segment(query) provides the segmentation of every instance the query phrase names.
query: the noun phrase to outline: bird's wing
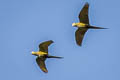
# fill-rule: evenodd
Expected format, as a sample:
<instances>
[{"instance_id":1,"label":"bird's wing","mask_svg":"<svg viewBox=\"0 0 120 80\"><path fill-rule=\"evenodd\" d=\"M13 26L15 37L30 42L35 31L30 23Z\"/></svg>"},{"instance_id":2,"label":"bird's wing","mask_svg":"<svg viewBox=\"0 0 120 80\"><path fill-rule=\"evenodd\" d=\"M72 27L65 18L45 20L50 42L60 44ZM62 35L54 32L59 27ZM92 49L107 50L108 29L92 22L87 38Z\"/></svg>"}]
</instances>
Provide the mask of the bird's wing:
<instances>
[{"instance_id":1,"label":"bird's wing","mask_svg":"<svg viewBox=\"0 0 120 80\"><path fill-rule=\"evenodd\" d=\"M77 44L81 46L82 45L82 41L84 37L84 36L88 29L86 28L77 28L79 29L75 32L76 42Z\"/></svg>"},{"instance_id":2,"label":"bird's wing","mask_svg":"<svg viewBox=\"0 0 120 80\"><path fill-rule=\"evenodd\" d=\"M44 42L40 44L39 45L39 51L45 52L48 53L48 46L52 43L54 42L51 40Z\"/></svg>"},{"instance_id":3,"label":"bird's wing","mask_svg":"<svg viewBox=\"0 0 120 80\"><path fill-rule=\"evenodd\" d=\"M89 19L88 15L89 5L87 2L82 9L79 15L79 21L83 23L89 24Z\"/></svg>"},{"instance_id":4,"label":"bird's wing","mask_svg":"<svg viewBox=\"0 0 120 80\"><path fill-rule=\"evenodd\" d=\"M45 64L45 58L37 57L36 60L37 63L40 68L43 72L47 73L48 71Z\"/></svg>"}]
</instances>

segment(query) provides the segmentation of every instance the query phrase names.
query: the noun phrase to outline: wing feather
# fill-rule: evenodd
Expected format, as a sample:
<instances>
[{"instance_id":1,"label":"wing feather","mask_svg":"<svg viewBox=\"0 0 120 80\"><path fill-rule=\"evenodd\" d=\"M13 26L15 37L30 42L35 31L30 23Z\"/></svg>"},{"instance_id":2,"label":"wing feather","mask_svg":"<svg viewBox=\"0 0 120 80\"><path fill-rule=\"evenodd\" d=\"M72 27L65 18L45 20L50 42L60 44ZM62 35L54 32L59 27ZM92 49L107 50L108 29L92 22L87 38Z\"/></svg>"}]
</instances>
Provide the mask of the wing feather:
<instances>
[{"instance_id":1,"label":"wing feather","mask_svg":"<svg viewBox=\"0 0 120 80\"><path fill-rule=\"evenodd\" d=\"M89 15L88 17L89 4L87 2L82 9L78 17L79 17L79 21L83 23L89 24Z\"/></svg>"},{"instance_id":2,"label":"wing feather","mask_svg":"<svg viewBox=\"0 0 120 80\"><path fill-rule=\"evenodd\" d=\"M36 60L37 63L40 68L43 72L47 73L48 71L45 64L45 58L43 58L37 57Z\"/></svg>"},{"instance_id":3,"label":"wing feather","mask_svg":"<svg viewBox=\"0 0 120 80\"><path fill-rule=\"evenodd\" d=\"M82 43L84 36L88 29L86 28L77 28L79 29L75 32L76 42L79 46L82 46Z\"/></svg>"},{"instance_id":4,"label":"wing feather","mask_svg":"<svg viewBox=\"0 0 120 80\"><path fill-rule=\"evenodd\" d=\"M48 53L48 46L54 42L51 40L48 41L44 42L40 44L39 45L39 51L45 52Z\"/></svg>"}]
</instances>

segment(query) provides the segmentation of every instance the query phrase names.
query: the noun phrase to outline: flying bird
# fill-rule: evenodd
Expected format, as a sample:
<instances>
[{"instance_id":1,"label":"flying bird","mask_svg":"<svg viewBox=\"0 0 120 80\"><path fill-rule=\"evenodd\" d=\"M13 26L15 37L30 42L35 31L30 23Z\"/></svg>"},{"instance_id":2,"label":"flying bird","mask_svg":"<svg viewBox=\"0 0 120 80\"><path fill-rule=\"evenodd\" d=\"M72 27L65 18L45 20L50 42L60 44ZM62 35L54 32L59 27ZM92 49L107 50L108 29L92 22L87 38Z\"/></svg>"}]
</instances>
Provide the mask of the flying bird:
<instances>
[{"instance_id":1,"label":"flying bird","mask_svg":"<svg viewBox=\"0 0 120 80\"><path fill-rule=\"evenodd\" d=\"M84 36L88 29L108 29L106 28L99 27L93 26L92 27L89 23L89 18L88 13L89 7L89 3L86 3L79 14L79 16L78 17L80 22L76 23L72 23L73 28L74 27L78 27L77 31L75 32L76 42L79 46L82 46L82 43Z\"/></svg>"},{"instance_id":2,"label":"flying bird","mask_svg":"<svg viewBox=\"0 0 120 80\"><path fill-rule=\"evenodd\" d=\"M43 72L47 73L48 71L45 64L45 60L48 58L61 58L63 57L52 56L48 54L48 46L54 42L51 40L43 42L40 44L39 45L39 51L37 52L32 51L32 55L33 55L37 56L36 61L38 65Z\"/></svg>"}]
</instances>

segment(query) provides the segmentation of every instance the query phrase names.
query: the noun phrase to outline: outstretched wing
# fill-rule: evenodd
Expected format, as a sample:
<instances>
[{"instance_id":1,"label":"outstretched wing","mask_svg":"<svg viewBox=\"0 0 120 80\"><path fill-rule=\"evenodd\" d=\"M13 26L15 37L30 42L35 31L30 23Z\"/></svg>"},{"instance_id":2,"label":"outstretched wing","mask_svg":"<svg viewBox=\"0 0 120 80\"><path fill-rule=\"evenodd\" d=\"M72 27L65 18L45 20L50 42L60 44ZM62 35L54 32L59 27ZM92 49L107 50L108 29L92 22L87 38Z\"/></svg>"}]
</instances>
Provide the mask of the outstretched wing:
<instances>
[{"instance_id":1,"label":"outstretched wing","mask_svg":"<svg viewBox=\"0 0 120 80\"><path fill-rule=\"evenodd\" d=\"M45 58L43 58L37 57L36 60L37 63L40 68L43 72L47 73L48 71L45 64Z\"/></svg>"},{"instance_id":2,"label":"outstretched wing","mask_svg":"<svg viewBox=\"0 0 120 80\"><path fill-rule=\"evenodd\" d=\"M82 46L82 41L84 37L84 36L88 29L86 28L77 28L79 29L75 32L76 42L79 46Z\"/></svg>"},{"instance_id":3,"label":"outstretched wing","mask_svg":"<svg viewBox=\"0 0 120 80\"><path fill-rule=\"evenodd\" d=\"M48 46L52 43L54 42L51 40L44 42L40 44L39 45L39 51L45 52L48 53Z\"/></svg>"},{"instance_id":4,"label":"outstretched wing","mask_svg":"<svg viewBox=\"0 0 120 80\"><path fill-rule=\"evenodd\" d=\"M89 24L89 19L88 15L89 5L87 2L82 9L79 15L79 21L83 23Z\"/></svg>"}]
</instances>

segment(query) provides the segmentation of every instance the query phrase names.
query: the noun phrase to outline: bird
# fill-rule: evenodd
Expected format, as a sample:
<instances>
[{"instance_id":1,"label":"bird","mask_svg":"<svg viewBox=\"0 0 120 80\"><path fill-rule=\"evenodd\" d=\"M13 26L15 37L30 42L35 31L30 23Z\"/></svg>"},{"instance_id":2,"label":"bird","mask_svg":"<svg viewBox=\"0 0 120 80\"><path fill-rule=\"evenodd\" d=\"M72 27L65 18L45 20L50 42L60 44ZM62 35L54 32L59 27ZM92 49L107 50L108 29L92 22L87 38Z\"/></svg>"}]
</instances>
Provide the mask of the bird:
<instances>
[{"instance_id":1,"label":"bird","mask_svg":"<svg viewBox=\"0 0 120 80\"><path fill-rule=\"evenodd\" d=\"M54 42L51 40L48 41L46 41L39 44L39 51L37 52L32 51L32 55L33 55L37 56L36 61L41 70L45 73L48 73L48 71L45 64L45 60L48 58L58 58L59 59L64 57L53 56L49 55L48 52L48 46Z\"/></svg>"},{"instance_id":2,"label":"bird","mask_svg":"<svg viewBox=\"0 0 120 80\"><path fill-rule=\"evenodd\" d=\"M93 26L92 27L89 23L89 14L88 16L89 8L89 4L87 1L84 6L80 12L78 18L79 18L79 22L77 23L72 23L73 28L74 27L77 27L78 28L75 33L75 36L76 42L78 46L82 46L82 43L84 36L88 29L108 29L106 28L99 27Z\"/></svg>"}]
</instances>

